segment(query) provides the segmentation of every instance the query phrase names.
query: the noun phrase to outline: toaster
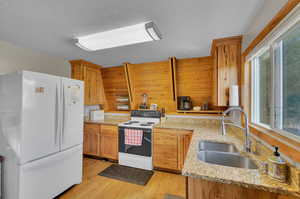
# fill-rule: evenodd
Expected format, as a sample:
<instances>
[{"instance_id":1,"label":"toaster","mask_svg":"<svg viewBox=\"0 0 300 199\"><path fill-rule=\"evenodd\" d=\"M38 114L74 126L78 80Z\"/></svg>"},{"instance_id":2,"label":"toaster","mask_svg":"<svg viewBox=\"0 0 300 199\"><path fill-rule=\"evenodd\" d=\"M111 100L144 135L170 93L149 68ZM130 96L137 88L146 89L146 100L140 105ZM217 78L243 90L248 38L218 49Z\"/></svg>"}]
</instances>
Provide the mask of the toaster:
<instances>
[{"instance_id":1,"label":"toaster","mask_svg":"<svg viewBox=\"0 0 300 199\"><path fill-rule=\"evenodd\" d=\"M90 120L94 121L103 120L104 120L104 110L92 110L94 111L90 111Z\"/></svg>"}]
</instances>

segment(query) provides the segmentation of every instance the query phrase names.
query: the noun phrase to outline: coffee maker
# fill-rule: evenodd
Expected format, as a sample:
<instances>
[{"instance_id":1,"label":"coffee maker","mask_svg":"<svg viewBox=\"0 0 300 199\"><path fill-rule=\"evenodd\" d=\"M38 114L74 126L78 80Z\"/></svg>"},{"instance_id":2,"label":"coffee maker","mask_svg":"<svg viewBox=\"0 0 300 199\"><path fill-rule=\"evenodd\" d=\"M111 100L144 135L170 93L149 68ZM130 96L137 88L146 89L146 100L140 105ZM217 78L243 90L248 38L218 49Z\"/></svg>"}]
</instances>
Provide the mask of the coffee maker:
<instances>
[{"instance_id":1,"label":"coffee maker","mask_svg":"<svg viewBox=\"0 0 300 199\"><path fill-rule=\"evenodd\" d=\"M191 110L192 108L192 104L191 97L189 96L178 96L177 99L177 109L180 110Z\"/></svg>"}]
</instances>

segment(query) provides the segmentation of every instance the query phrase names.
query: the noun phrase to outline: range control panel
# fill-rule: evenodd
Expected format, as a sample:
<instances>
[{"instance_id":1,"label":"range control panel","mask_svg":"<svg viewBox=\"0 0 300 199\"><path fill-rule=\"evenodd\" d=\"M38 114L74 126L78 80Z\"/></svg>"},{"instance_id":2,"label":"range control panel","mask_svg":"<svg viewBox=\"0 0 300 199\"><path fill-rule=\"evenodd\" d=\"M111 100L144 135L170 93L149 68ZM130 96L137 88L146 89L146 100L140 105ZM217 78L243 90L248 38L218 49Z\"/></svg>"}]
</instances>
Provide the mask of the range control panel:
<instances>
[{"instance_id":1,"label":"range control panel","mask_svg":"<svg viewBox=\"0 0 300 199\"><path fill-rule=\"evenodd\" d=\"M159 118L161 117L161 113L160 111L152 110L132 110L131 113L131 117L138 117L153 118Z\"/></svg>"}]
</instances>

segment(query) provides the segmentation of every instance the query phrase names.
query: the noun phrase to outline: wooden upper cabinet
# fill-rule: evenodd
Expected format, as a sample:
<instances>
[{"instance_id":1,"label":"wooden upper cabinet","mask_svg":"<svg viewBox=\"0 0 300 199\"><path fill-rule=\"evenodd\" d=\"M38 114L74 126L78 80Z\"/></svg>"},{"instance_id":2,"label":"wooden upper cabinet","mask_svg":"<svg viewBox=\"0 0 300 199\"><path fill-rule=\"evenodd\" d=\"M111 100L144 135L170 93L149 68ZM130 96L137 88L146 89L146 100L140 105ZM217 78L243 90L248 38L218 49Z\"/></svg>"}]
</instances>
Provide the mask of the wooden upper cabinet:
<instances>
[{"instance_id":1,"label":"wooden upper cabinet","mask_svg":"<svg viewBox=\"0 0 300 199\"><path fill-rule=\"evenodd\" d=\"M229 102L229 89L231 85L240 85L239 75L241 66L241 46L242 36L235 36L237 37L232 37L213 40L211 53L213 57L213 61L214 65L213 70L213 104L216 106L228 106Z\"/></svg>"},{"instance_id":2,"label":"wooden upper cabinet","mask_svg":"<svg viewBox=\"0 0 300 199\"><path fill-rule=\"evenodd\" d=\"M85 71L84 76L85 77L84 81L86 82L85 85L85 104L89 105L100 104L104 104L105 102L105 98L103 86L101 70L99 69L92 68L88 67L85 67Z\"/></svg>"},{"instance_id":3,"label":"wooden upper cabinet","mask_svg":"<svg viewBox=\"0 0 300 199\"><path fill-rule=\"evenodd\" d=\"M210 55L209 57L201 57L193 58L179 59L173 58L174 62L173 64L175 67L175 82L174 86L176 87L176 91L177 96L191 96L193 106L200 106L207 101L210 105L212 102L212 95L213 91L212 86L213 82L212 78L213 70L213 59Z\"/></svg>"},{"instance_id":4,"label":"wooden upper cabinet","mask_svg":"<svg viewBox=\"0 0 300 199\"><path fill-rule=\"evenodd\" d=\"M74 61L70 61L72 68L72 78L84 81L85 85L85 94L84 101L85 105L105 104L105 97L102 78L101 67L101 66L82 60L72 60Z\"/></svg>"}]
</instances>

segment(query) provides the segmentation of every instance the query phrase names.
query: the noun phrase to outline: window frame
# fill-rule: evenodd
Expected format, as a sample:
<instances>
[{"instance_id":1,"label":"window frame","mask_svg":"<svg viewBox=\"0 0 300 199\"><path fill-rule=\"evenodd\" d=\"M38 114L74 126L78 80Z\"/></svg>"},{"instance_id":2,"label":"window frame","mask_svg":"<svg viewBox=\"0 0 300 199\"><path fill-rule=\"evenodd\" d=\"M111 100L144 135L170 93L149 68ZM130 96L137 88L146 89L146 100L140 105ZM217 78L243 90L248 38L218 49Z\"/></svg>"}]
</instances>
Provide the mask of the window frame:
<instances>
[{"instance_id":1,"label":"window frame","mask_svg":"<svg viewBox=\"0 0 300 199\"><path fill-rule=\"evenodd\" d=\"M253 55L252 55L250 60L252 64L251 65L251 110L251 123L255 126L262 127L268 130L271 130L281 135L295 140L300 142L300 135L297 135L283 129L283 58L283 43L282 41L285 35L297 28L300 28L300 18L298 20L288 27L283 30L280 30L279 34L276 35L276 37L268 41L266 45L262 45L258 51ZM266 51L270 51L271 71L271 82L270 121L270 126L259 122L260 118L259 117L259 79L258 66L259 68L258 59ZM257 95L254 93L258 93Z\"/></svg>"},{"instance_id":2,"label":"window frame","mask_svg":"<svg viewBox=\"0 0 300 199\"><path fill-rule=\"evenodd\" d=\"M265 46L252 58L251 63L251 72L252 70L251 79L251 86L252 84L251 93L251 123L258 125L265 128L270 129L272 128L272 109L273 105L271 100L270 116L271 122L270 120L270 125L262 123L260 121L259 107L260 103L259 92L260 94L259 77L259 57L261 56L269 50L270 56L271 61L272 59L271 46ZM273 76L272 74L271 81L272 82L271 89L271 98L273 98ZM271 62L271 71L273 71L272 68L272 60Z\"/></svg>"},{"instance_id":3,"label":"window frame","mask_svg":"<svg viewBox=\"0 0 300 199\"><path fill-rule=\"evenodd\" d=\"M275 92L274 99L277 100L274 104L275 113L274 118L275 116L275 122L273 128L273 130L281 135L285 136L289 135L288 136L298 140L299 142L300 136L290 132L283 129L283 38L288 34L294 30L300 28L300 19L296 22L286 30L283 32L281 34L273 43L272 46L274 54L275 56L275 52L278 48L279 50L278 55L279 53L280 61L276 62L275 58L276 58L274 55L274 64L273 64L276 71L275 75L277 81L273 81L277 84L277 89L273 91ZM279 104L279 108L275 108L277 104ZM279 122L276 121L279 120Z\"/></svg>"}]
</instances>

